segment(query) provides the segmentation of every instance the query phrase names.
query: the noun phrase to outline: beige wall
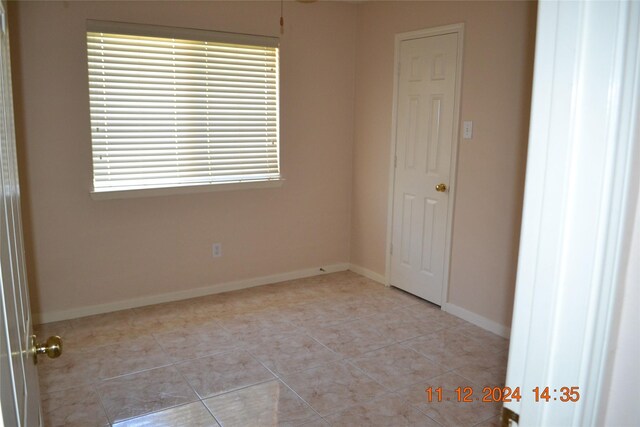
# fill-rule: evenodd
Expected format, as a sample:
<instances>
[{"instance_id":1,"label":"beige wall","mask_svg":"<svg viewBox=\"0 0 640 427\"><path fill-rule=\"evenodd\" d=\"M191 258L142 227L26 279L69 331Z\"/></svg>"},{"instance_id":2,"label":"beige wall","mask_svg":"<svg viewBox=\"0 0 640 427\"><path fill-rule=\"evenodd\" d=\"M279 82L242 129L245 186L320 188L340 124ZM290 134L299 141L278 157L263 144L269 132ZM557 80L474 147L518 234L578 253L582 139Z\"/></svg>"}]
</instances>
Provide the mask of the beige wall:
<instances>
[{"instance_id":1,"label":"beige wall","mask_svg":"<svg viewBox=\"0 0 640 427\"><path fill-rule=\"evenodd\" d=\"M285 6L286 29L281 41L282 171L286 181L282 188L115 200L95 201L90 198L91 166L85 38L85 19L111 20L278 36L280 2L66 2L23 2L10 4L14 91L22 184L24 195L24 217L33 311L48 313L101 304L348 261L353 125L355 28L357 5L330 3L305 5L287 2ZM212 259L211 243L223 242L223 258Z\"/></svg>"},{"instance_id":2,"label":"beige wall","mask_svg":"<svg viewBox=\"0 0 640 427\"><path fill-rule=\"evenodd\" d=\"M449 302L505 326L510 326L514 291L525 168L535 25L535 4L527 2L370 2L360 5L358 19L356 81L356 116L354 150L351 243L351 262L381 274L385 273L385 256L393 86L394 34L403 32L461 22L465 24L461 119L474 121L474 139L460 141L459 150L449 293Z\"/></svg>"},{"instance_id":3,"label":"beige wall","mask_svg":"<svg viewBox=\"0 0 640 427\"><path fill-rule=\"evenodd\" d=\"M348 261L384 275L392 100L394 33L460 22L466 24L461 120L474 120L474 140L460 143L449 302L504 325L510 324L515 276L526 149L536 5L523 2L321 2L310 4L285 2L286 31L281 38L282 169L286 182L282 188L101 201L90 199L91 168L87 81L84 33L86 19L112 20L270 35L278 35L279 2L10 2L13 72L21 175L24 194L24 220L34 312L51 313ZM211 258L212 242L223 242L223 258Z\"/></svg>"}]
</instances>

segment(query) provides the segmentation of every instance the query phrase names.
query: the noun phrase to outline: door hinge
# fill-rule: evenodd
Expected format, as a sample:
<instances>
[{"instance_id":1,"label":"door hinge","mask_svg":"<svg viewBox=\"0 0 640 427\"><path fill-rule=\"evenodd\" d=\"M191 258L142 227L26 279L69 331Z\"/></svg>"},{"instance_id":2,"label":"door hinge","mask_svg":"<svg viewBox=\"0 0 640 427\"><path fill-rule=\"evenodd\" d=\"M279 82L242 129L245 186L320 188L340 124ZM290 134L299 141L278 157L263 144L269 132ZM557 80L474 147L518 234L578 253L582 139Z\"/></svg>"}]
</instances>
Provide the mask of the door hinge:
<instances>
[{"instance_id":1,"label":"door hinge","mask_svg":"<svg viewBox=\"0 0 640 427\"><path fill-rule=\"evenodd\" d=\"M390 253L392 256L393 252L393 244L391 244L390 247Z\"/></svg>"},{"instance_id":2,"label":"door hinge","mask_svg":"<svg viewBox=\"0 0 640 427\"><path fill-rule=\"evenodd\" d=\"M397 155L394 155L394 168L397 168Z\"/></svg>"},{"instance_id":3,"label":"door hinge","mask_svg":"<svg viewBox=\"0 0 640 427\"><path fill-rule=\"evenodd\" d=\"M510 409L503 406L501 416L501 424L500 422L501 427L514 427L518 425L519 419L519 415Z\"/></svg>"}]
</instances>

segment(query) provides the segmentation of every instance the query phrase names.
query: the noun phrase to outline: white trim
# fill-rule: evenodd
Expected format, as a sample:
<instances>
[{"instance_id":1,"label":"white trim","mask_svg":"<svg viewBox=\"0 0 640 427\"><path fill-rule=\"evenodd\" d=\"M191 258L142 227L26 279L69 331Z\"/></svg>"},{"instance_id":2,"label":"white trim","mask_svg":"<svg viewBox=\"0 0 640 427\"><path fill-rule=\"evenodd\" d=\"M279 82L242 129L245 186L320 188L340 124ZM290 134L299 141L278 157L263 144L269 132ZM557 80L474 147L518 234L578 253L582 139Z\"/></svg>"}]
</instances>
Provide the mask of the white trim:
<instances>
[{"instance_id":1,"label":"white trim","mask_svg":"<svg viewBox=\"0 0 640 427\"><path fill-rule=\"evenodd\" d=\"M363 267L355 264L349 264L349 270L355 273L363 276L377 282L388 286L388 284L385 276Z\"/></svg>"},{"instance_id":2,"label":"white trim","mask_svg":"<svg viewBox=\"0 0 640 427\"><path fill-rule=\"evenodd\" d=\"M510 335L510 328L475 313L453 304L449 303L445 303L440 307L444 311L471 323L488 331L508 339ZM382 284L389 286L385 276L361 266L354 264L349 264L349 270Z\"/></svg>"},{"instance_id":3,"label":"white trim","mask_svg":"<svg viewBox=\"0 0 640 427\"><path fill-rule=\"evenodd\" d=\"M119 190L91 191L90 195L93 200L103 200L147 197L199 193L225 191L231 191L281 187L285 179L228 183L202 184L183 186L175 186L159 188L143 188L123 190Z\"/></svg>"},{"instance_id":4,"label":"white trim","mask_svg":"<svg viewBox=\"0 0 640 427\"><path fill-rule=\"evenodd\" d=\"M33 314L34 324L47 323L98 314L162 303L176 301L259 286L326 274L348 270L351 266L347 262L320 267L294 271L259 277L211 285L198 288L143 297L73 309L51 312Z\"/></svg>"},{"instance_id":5,"label":"white trim","mask_svg":"<svg viewBox=\"0 0 640 427\"><path fill-rule=\"evenodd\" d=\"M547 1L539 3L532 106L523 215L509 361L506 385L528 391L537 386L579 387L582 396L575 404L557 402L539 403L530 398L505 403L505 407L519 414L519 426L561 425L572 426L601 426L611 357L615 352L615 335L622 295L624 271L629 261L629 241L636 198L638 194L640 103L640 44L637 39L640 26L640 4L636 2L582 2Z\"/></svg>"},{"instance_id":6,"label":"white trim","mask_svg":"<svg viewBox=\"0 0 640 427\"><path fill-rule=\"evenodd\" d=\"M442 310L471 323L481 328L505 338L509 339L511 331L510 328L475 313L453 304L449 303L442 304Z\"/></svg>"},{"instance_id":7,"label":"white trim","mask_svg":"<svg viewBox=\"0 0 640 427\"><path fill-rule=\"evenodd\" d=\"M442 305L447 304L448 296L450 269L451 247L455 201L458 153L460 120L462 77L463 71L464 23L449 25L396 34L395 39L394 68L394 82L392 116L390 165L389 188L387 219L387 229L385 277L384 284L390 286L391 259L391 247L393 228L393 211L395 176L395 167L397 112L399 77L399 61L400 43L406 40L454 33L458 33L457 60L457 71L455 87L453 127L449 185L448 215L446 229L444 269L442 295Z\"/></svg>"}]
</instances>

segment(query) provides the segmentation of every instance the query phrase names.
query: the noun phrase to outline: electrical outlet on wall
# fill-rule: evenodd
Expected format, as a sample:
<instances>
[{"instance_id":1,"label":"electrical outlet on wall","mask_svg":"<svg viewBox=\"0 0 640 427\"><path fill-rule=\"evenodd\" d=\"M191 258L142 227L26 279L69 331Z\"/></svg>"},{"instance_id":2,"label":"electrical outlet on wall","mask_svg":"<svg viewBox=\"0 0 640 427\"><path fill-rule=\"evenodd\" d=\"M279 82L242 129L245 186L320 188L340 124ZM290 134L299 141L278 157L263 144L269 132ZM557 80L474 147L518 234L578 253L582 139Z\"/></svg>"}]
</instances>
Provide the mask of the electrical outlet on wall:
<instances>
[{"instance_id":1,"label":"electrical outlet on wall","mask_svg":"<svg viewBox=\"0 0 640 427\"><path fill-rule=\"evenodd\" d=\"M213 243L212 246L212 256L215 257L221 257L222 255L222 248L221 243Z\"/></svg>"},{"instance_id":2,"label":"electrical outlet on wall","mask_svg":"<svg viewBox=\"0 0 640 427\"><path fill-rule=\"evenodd\" d=\"M466 139L472 139L473 135L473 122L471 121L464 121L463 124L463 138Z\"/></svg>"}]
</instances>

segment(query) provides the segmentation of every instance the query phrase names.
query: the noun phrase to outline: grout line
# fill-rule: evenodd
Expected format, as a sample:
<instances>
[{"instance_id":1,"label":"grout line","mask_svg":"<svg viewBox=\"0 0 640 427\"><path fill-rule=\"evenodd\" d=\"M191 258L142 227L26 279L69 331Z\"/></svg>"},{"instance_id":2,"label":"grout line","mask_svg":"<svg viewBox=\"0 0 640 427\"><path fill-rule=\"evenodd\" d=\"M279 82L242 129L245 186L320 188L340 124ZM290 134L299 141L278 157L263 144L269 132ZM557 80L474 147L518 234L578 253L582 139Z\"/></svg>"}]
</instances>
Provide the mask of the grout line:
<instances>
[{"instance_id":1,"label":"grout line","mask_svg":"<svg viewBox=\"0 0 640 427\"><path fill-rule=\"evenodd\" d=\"M350 360L346 360L346 364L347 363L354 368L359 371L364 375L375 383L382 387L385 390L389 392L390 392L394 391L389 389L388 388L379 382L371 376L365 371Z\"/></svg>"},{"instance_id":2,"label":"grout line","mask_svg":"<svg viewBox=\"0 0 640 427\"><path fill-rule=\"evenodd\" d=\"M112 426L116 424L121 423L126 421L130 421L145 417L156 414L166 411L189 405L195 403L199 402L199 400L192 401L173 405L156 410L131 417L120 420L115 423L112 423Z\"/></svg>"},{"instance_id":3,"label":"grout line","mask_svg":"<svg viewBox=\"0 0 640 427\"><path fill-rule=\"evenodd\" d=\"M133 419L142 417L175 408L199 401L199 395L192 386L186 379L177 367L175 362L168 363L169 364L140 371L132 373L126 374L117 377L109 378L111 379L123 377L127 375L130 375L143 372L150 371L154 369L172 367L177 373L185 382L193 392L197 399L197 400L167 407L154 411L118 421L119 422L127 421ZM161 348L156 338L152 335L153 340L157 343L157 345ZM106 380L100 380L103 381L108 381ZM113 426L114 423L110 424Z\"/></svg>"},{"instance_id":4,"label":"grout line","mask_svg":"<svg viewBox=\"0 0 640 427\"><path fill-rule=\"evenodd\" d=\"M317 411L290 386L284 381L283 376L293 375L313 369L322 369L334 363L346 363L383 388L386 392L377 399L392 395L398 395L397 391L389 389L370 376L366 371L354 364L354 360L367 354L395 345L399 345L410 350L447 370L441 374L454 373L468 380L457 372L455 367L450 369L417 350L406 344L410 341L446 330L459 330L462 335L481 344L483 340L463 328L473 324L462 319L460 324L445 326L435 331L400 340L394 338L393 342L371 350L352 356L345 356L339 352L334 350L313 335L308 326L298 327L295 321L289 319L286 315L282 315L285 324L293 328L282 334L298 334L306 336L339 357L334 360L286 374L281 374L265 365L246 345L241 339L236 338L236 334L223 325L223 321L215 315L215 310L204 310L203 315L211 318L209 322L220 330L230 334L236 344L235 348L223 351L177 360L171 356L171 361L166 364L143 369L103 379L99 379L86 385L99 385L103 382L156 369L173 367L197 397L194 401L171 406L147 413L118 421L127 421L198 402L202 404L218 424L222 425L204 401L272 381L279 381L305 403L321 419L326 422L325 417L348 410L351 406L323 416ZM245 352L275 377L263 380L237 388L206 397L200 396L178 367L179 364L199 359L239 351ZM380 293L375 293L371 295L359 291L352 294L344 295L339 301L345 300L349 301L356 297L367 299L383 299L390 302L390 307L381 309L374 309L372 313L366 313L361 315L340 320L335 323L317 323L319 328L333 328L344 329L354 322L367 320L379 316L407 310L414 311L420 306L421 309L433 310L433 307L425 307L423 301L407 301L403 299L396 299ZM314 296L310 299L298 302L278 304L270 299L266 306L248 307L246 312L237 311L232 315L224 315L229 318L240 318L252 314L255 309L257 314L269 315L263 308L273 314L284 308L301 307L335 302L337 297L342 297L330 291L327 295ZM107 417L110 426L114 425L109 418L102 398L96 389L96 393L101 407ZM154 332L144 333L153 340L159 349L164 350ZM67 323L70 330L75 330L73 319L61 321ZM130 312L134 316L140 316L137 308L121 310ZM433 419L404 399L403 400L428 418ZM313 318L310 322L302 322L314 327ZM497 353L505 351L492 346ZM327 283L313 284L322 287ZM75 387L71 386L62 390L67 390ZM190 314L199 314L193 310ZM496 416L492 415L487 420ZM126 342L131 340L122 340Z\"/></svg>"},{"instance_id":5,"label":"grout line","mask_svg":"<svg viewBox=\"0 0 640 427\"><path fill-rule=\"evenodd\" d=\"M175 362L174 361L173 366L180 376L191 389L194 393L196 396L198 400L197 401L199 402L204 406L208 413L210 413L216 423L220 426L222 425L217 418L209 408L204 402L204 400L195 389L185 376L176 365L183 362Z\"/></svg>"},{"instance_id":6,"label":"grout line","mask_svg":"<svg viewBox=\"0 0 640 427\"><path fill-rule=\"evenodd\" d=\"M278 380L278 377L262 380L249 384L244 385L212 395L204 397L200 397L201 401L207 400L223 396L229 394L237 392L255 386L264 384L269 382Z\"/></svg>"},{"instance_id":7,"label":"grout line","mask_svg":"<svg viewBox=\"0 0 640 427\"><path fill-rule=\"evenodd\" d=\"M166 368L172 366L175 362L169 362L159 366L155 366L132 371L126 373L113 376L104 378L98 378L97 383L109 381L121 378L126 376L139 374L142 373L157 369Z\"/></svg>"},{"instance_id":8,"label":"grout line","mask_svg":"<svg viewBox=\"0 0 640 427\"><path fill-rule=\"evenodd\" d=\"M415 409L430 420L434 422L436 425L445 427L447 426L442 426L444 425L440 423L435 420L435 419L421 411L414 406L410 404L408 405L412 407Z\"/></svg>"},{"instance_id":9,"label":"grout line","mask_svg":"<svg viewBox=\"0 0 640 427\"><path fill-rule=\"evenodd\" d=\"M420 413L425 416L431 420L433 420L437 425L442 426L444 425L438 422L422 410L421 408L405 399L403 399L408 405L416 410ZM443 427L447 427L449 426L445 426Z\"/></svg>"},{"instance_id":10,"label":"grout line","mask_svg":"<svg viewBox=\"0 0 640 427\"><path fill-rule=\"evenodd\" d=\"M107 414L106 408L104 404L101 396L97 389L97 387L94 391L98 399L99 404L102 409L110 427L113 426L113 423L112 423L108 413Z\"/></svg>"},{"instance_id":11,"label":"grout line","mask_svg":"<svg viewBox=\"0 0 640 427\"><path fill-rule=\"evenodd\" d=\"M204 407L207 412L212 416L214 420L218 425L218 426L222 426L222 424L221 420L218 419L213 412L204 401L205 400L201 399L199 401Z\"/></svg>"},{"instance_id":12,"label":"grout line","mask_svg":"<svg viewBox=\"0 0 640 427\"><path fill-rule=\"evenodd\" d=\"M324 417L308 402L300 395L288 384L281 378L278 378L278 382L279 381L293 393L302 401L309 406L310 409L324 421Z\"/></svg>"}]
</instances>

